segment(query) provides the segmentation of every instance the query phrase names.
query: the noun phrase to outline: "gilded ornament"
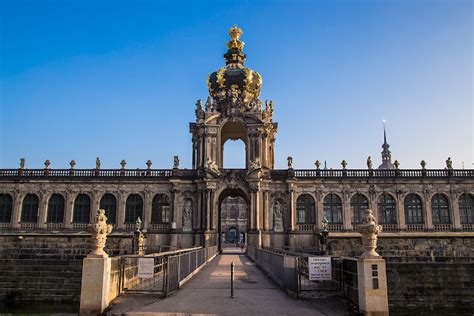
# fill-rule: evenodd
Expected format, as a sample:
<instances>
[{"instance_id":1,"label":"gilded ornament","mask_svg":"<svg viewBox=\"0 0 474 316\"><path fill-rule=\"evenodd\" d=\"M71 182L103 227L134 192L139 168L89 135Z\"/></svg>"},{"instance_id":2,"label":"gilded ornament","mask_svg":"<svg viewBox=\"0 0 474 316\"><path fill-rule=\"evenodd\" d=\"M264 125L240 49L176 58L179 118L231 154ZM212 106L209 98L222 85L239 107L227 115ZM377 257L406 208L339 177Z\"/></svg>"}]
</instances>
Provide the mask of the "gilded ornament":
<instances>
[{"instance_id":1,"label":"gilded ornament","mask_svg":"<svg viewBox=\"0 0 474 316\"><path fill-rule=\"evenodd\" d=\"M216 72L217 79L216 81L220 88L225 88L225 81L224 74L226 69L225 68L221 68Z\"/></svg>"}]
</instances>

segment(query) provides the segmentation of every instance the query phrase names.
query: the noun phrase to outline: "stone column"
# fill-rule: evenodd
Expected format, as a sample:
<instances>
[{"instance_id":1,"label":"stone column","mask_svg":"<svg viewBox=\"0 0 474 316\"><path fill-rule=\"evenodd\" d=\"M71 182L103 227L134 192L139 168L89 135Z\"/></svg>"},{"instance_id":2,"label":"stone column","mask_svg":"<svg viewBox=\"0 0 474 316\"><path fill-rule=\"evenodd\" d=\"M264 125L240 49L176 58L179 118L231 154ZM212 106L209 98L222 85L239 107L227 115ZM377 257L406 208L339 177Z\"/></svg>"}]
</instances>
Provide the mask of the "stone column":
<instances>
[{"instance_id":1,"label":"stone column","mask_svg":"<svg viewBox=\"0 0 474 316\"><path fill-rule=\"evenodd\" d=\"M48 203L49 196L45 192L41 192L41 198L39 208L39 214L37 223L37 227L43 229L47 227L46 223L47 219L47 215Z\"/></svg>"},{"instance_id":2,"label":"stone column","mask_svg":"<svg viewBox=\"0 0 474 316\"><path fill-rule=\"evenodd\" d=\"M295 202L296 196L295 191L293 187L293 185L292 184L289 188L289 192L290 212L290 231L293 232L296 230L296 200Z\"/></svg>"},{"instance_id":3,"label":"stone column","mask_svg":"<svg viewBox=\"0 0 474 316\"><path fill-rule=\"evenodd\" d=\"M456 195L457 194L453 193L451 194L450 195L450 205L451 207L453 228L456 230L462 230L462 227L460 217L460 211L459 206L458 199L456 199Z\"/></svg>"},{"instance_id":4,"label":"stone column","mask_svg":"<svg viewBox=\"0 0 474 316\"><path fill-rule=\"evenodd\" d=\"M215 210L214 200L215 196L215 190L213 189L211 190L210 191L209 197L210 209L209 213L210 217L210 228L211 230L215 230L216 227Z\"/></svg>"},{"instance_id":5,"label":"stone column","mask_svg":"<svg viewBox=\"0 0 474 316\"><path fill-rule=\"evenodd\" d=\"M426 229L429 230L433 230L434 226L433 227L432 210L431 199L429 194L425 194L424 197L425 202L424 200L425 219Z\"/></svg>"},{"instance_id":6,"label":"stone column","mask_svg":"<svg viewBox=\"0 0 474 316\"><path fill-rule=\"evenodd\" d=\"M69 191L66 194L66 201L64 219L64 227L67 228L72 228L72 221L74 204L74 200L76 195L75 192Z\"/></svg>"},{"instance_id":7,"label":"stone column","mask_svg":"<svg viewBox=\"0 0 474 316\"><path fill-rule=\"evenodd\" d=\"M263 208L263 219L262 217L263 223L263 247L270 247L270 235L271 219L271 215L272 211L271 208L269 195L270 195L269 191L265 190L267 191L263 191L263 202L262 200Z\"/></svg>"},{"instance_id":8,"label":"stone column","mask_svg":"<svg viewBox=\"0 0 474 316\"><path fill-rule=\"evenodd\" d=\"M90 218L89 223L93 223L98 210L99 210L100 206L100 199L102 195L102 193L97 191L93 191L95 192L92 192L92 203L90 213Z\"/></svg>"},{"instance_id":9,"label":"stone column","mask_svg":"<svg viewBox=\"0 0 474 316\"><path fill-rule=\"evenodd\" d=\"M117 218L117 222L116 224L117 230L124 229L125 227L125 223L124 225L125 220L126 202L126 200L128 195L125 191L120 191L118 197L118 203Z\"/></svg>"},{"instance_id":10,"label":"stone column","mask_svg":"<svg viewBox=\"0 0 474 316\"><path fill-rule=\"evenodd\" d=\"M324 194L322 192L318 192L316 196L317 197L316 204L317 214L316 223L316 227L318 231L321 231L322 229L322 220L324 216L324 209L323 198Z\"/></svg>"},{"instance_id":11,"label":"stone column","mask_svg":"<svg viewBox=\"0 0 474 316\"><path fill-rule=\"evenodd\" d=\"M254 183L250 190L251 195L250 204L251 214L250 219L251 217L251 230L249 233L249 245L260 248L262 244L261 240L260 221L260 204L261 200L260 196L259 185Z\"/></svg>"},{"instance_id":12,"label":"stone column","mask_svg":"<svg viewBox=\"0 0 474 316\"><path fill-rule=\"evenodd\" d=\"M401 194L397 194L396 201L397 205L396 206L397 211L398 229L401 230L405 230L406 228L406 221L404 209L404 202L402 198L401 199Z\"/></svg>"},{"instance_id":13,"label":"stone column","mask_svg":"<svg viewBox=\"0 0 474 316\"><path fill-rule=\"evenodd\" d=\"M351 213L350 200L349 198L350 196L349 192L344 192L343 195L342 207L343 217L343 230L346 231L352 231L353 227L352 228Z\"/></svg>"},{"instance_id":14,"label":"stone column","mask_svg":"<svg viewBox=\"0 0 474 316\"><path fill-rule=\"evenodd\" d=\"M144 229L148 229L151 221L152 207L153 195L151 191L145 191L144 196L144 204L143 223L143 227Z\"/></svg>"},{"instance_id":15,"label":"stone column","mask_svg":"<svg viewBox=\"0 0 474 316\"><path fill-rule=\"evenodd\" d=\"M359 258L357 263L358 281L358 291L359 311L365 315L389 315L388 303L386 271L385 260L381 258Z\"/></svg>"},{"instance_id":16,"label":"stone column","mask_svg":"<svg viewBox=\"0 0 474 316\"><path fill-rule=\"evenodd\" d=\"M20 227L21 213L23 199L24 195L20 192L16 192L14 195L14 200L12 212L11 225L12 228L18 228Z\"/></svg>"}]
</instances>

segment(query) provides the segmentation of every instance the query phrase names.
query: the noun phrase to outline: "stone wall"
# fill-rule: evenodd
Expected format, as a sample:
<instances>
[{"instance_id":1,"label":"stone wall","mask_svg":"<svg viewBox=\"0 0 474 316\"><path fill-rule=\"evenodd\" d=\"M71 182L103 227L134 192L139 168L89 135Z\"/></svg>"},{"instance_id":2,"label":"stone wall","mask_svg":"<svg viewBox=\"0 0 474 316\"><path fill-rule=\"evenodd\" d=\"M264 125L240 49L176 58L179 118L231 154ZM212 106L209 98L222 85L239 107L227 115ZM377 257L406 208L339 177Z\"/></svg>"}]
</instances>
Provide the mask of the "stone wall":
<instances>
[{"instance_id":1,"label":"stone wall","mask_svg":"<svg viewBox=\"0 0 474 316\"><path fill-rule=\"evenodd\" d=\"M80 235L23 235L0 235L0 300L19 300L61 302L78 302L80 297L82 266L82 260L90 250L90 236L84 234ZM131 240L129 236L111 236L108 241L109 253L116 255L126 253L130 251Z\"/></svg>"},{"instance_id":2,"label":"stone wall","mask_svg":"<svg viewBox=\"0 0 474 316\"><path fill-rule=\"evenodd\" d=\"M406 236L396 237L379 237L377 252L386 258L393 257L415 257L419 256L424 257L474 257L474 237L465 236L459 235L422 237ZM339 256L359 256L361 253L361 244L360 237L331 237L331 234L328 241L327 249L329 254Z\"/></svg>"},{"instance_id":3,"label":"stone wall","mask_svg":"<svg viewBox=\"0 0 474 316\"><path fill-rule=\"evenodd\" d=\"M418 313L421 311L430 313L430 315L462 315L467 314L471 315L474 308L474 261L470 262L450 262L454 258L439 258L443 260L435 259L436 260L449 262L387 262L388 297L389 301L390 311L398 315Z\"/></svg>"}]
</instances>

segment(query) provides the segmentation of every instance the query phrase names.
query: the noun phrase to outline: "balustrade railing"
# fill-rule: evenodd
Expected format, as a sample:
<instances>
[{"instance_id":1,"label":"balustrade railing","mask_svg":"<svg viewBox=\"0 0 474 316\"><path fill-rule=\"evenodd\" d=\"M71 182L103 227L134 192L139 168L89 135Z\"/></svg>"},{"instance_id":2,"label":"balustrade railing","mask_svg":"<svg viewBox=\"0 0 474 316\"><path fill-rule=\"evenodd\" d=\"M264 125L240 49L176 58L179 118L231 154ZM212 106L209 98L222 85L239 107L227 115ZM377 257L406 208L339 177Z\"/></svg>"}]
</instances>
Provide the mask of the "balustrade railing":
<instances>
[{"instance_id":1,"label":"balustrade railing","mask_svg":"<svg viewBox=\"0 0 474 316\"><path fill-rule=\"evenodd\" d=\"M319 170L313 169L287 170L271 170L271 174L272 178L284 178L290 175L299 178L340 178L344 177L353 178L363 178L374 177L378 178L393 177L406 178L429 177L439 178L442 177L474 177L474 169L403 169L388 170L350 169L327 169ZM196 174L196 170L190 169L90 169L0 169L0 177L160 177L165 178L174 177L194 177ZM222 174L235 173L245 173L246 169L222 169Z\"/></svg>"},{"instance_id":2,"label":"balustrade railing","mask_svg":"<svg viewBox=\"0 0 474 316\"><path fill-rule=\"evenodd\" d=\"M89 224L87 223L72 223L72 226L73 230L77 230L84 231L88 230L88 228Z\"/></svg>"},{"instance_id":3,"label":"balustrade railing","mask_svg":"<svg viewBox=\"0 0 474 316\"><path fill-rule=\"evenodd\" d=\"M0 229L6 229L10 227L10 223L8 222L1 222L0 225Z\"/></svg>"},{"instance_id":4,"label":"balustrade railing","mask_svg":"<svg viewBox=\"0 0 474 316\"><path fill-rule=\"evenodd\" d=\"M20 228L23 230L33 230L37 228L37 223L20 223Z\"/></svg>"},{"instance_id":5,"label":"balustrade railing","mask_svg":"<svg viewBox=\"0 0 474 316\"><path fill-rule=\"evenodd\" d=\"M158 224L149 224L148 229L149 232L165 232L169 230L169 224L167 223L162 223Z\"/></svg>"},{"instance_id":6,"label":"balustrade railing","mask_svg":"<svg viewBox=\"0 0 474 316\"><path fill-rule=\"evenodd\" d=\"M343 229L343 224L341 223L330 223L328 224L329 228L329 231L332 232L341 232Z\"/></svg>"},{"instance_id":7,"label":"balustrade railing","mask_svg":"<svg viewBox=\"0 0 474 316\"><path fill-rule=\"evenodd\" d=\"M407 224L406 226L406 230L409 231L424 231L425 229L425 225L423 224Z\"/></svg>"},{"instance_id":8,"label":"balustrade railing","mask_svg":"<svg viewBox=\"0 0 474 316\"><path fill-rule=\"evenodd\" d=\"M394 232L398 231L398 225L396 224L381 224L383 229L383 232Z\"/></svg>"},{"instance_id":9,"label":"balustrade railing","mask_svg":"<svg viewBox=\"0 0 474 316\"><path fill-rule=\"evenodd\" d=\"M316 228L315 224L296 224L296 227L298 231L314 231Z\"/></svg>"},{"instance_id":10,"label":"balustrade railing","mask_svg":"<svg viewBox=\"0 0 474 316\"><path fill-rule=\"evenodd\" d=\"M433 224L433 227L435 231L451 231L452 229L452 224Z\"/></svg>"},{"instance_id":11,"label":"balustrade railing","mask_svg":"<svg viewBox=\"0 0 474 316\"><path fill-rule=\"evenodd\" d=\"M47 228L47 229L54 230L61 230L63 227L63 223L48 223L46 224Z\"/></svg>"},{"instance_id":12,"label":"balustrade railing","mask_svg":"<svg viewBox=\"0 0 474 316\"><path fill-rule=\"evenodd\" d=\"M474 231L474 224L461 224L462 229L463 231L467 231L471 232Z\"/></svg>"}]
</instances>

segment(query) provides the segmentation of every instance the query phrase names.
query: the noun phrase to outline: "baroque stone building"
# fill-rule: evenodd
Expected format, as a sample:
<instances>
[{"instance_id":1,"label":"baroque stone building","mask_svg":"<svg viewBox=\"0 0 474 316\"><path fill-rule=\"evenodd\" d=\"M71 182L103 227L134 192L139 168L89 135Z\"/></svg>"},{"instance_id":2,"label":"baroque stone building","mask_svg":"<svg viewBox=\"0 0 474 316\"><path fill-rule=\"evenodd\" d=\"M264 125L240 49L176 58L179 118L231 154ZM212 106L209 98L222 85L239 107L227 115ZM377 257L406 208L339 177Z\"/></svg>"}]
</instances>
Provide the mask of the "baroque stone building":
<instances>
[{"instance_id":1,"label":"baroque stone building","mask_svg":"<svg viewBox=\"0 0 474 316\"><path fill-rule=\"evenodd\" d=\"M398 254L402 252L443 252L447 255L473 255L472 239L474 235L474 170L454 170L448 158L446 170L428 170L423 160L419 170L400 170L398 161L392 162L388 144L385 136L382 155L383 164L374 170L369 156L366 169L346 169L347 163L343 161L339 170L322 169L318 160L314 170L293 170L293 159L288 156L288 169L274 170L274 155L278 125L272 118L274 107L272 101L262 102L259 98L263 78L259 73L244 66L246 58L240 38L242 31L235 26L228 31L231 37L224 55L225 66L208 75L209 96L205 102L198 100L195 106L196 120L189 125L192 136L192 169L182 169L176 156L173 169L163 170L153 169L151 160L146 162L147 169L127 169L125 160L121 162L121 169L102 169L99 158L94 169L76 169L74 160L69 169L50 169L50 162L46 160L44 169L27 169L23 159L18 169L0 169L0 229L3 236L44 235L61 238L84 233L99 207L105 209L109 222L115 226L112 236L130 236L139 217L142 221L150 251L162 247L181 248L196 245L214 245L223 242L222 233L229 237L231 209L225 211L226 198L239 199L240 210L235 223L236 234L244 231L246 243L259 247L318 248L323 216L329 220L330 251L345 254L355 248L360 236L353 230L361 221L365 209L372 208L383 228L380 238L381 254ZM246 169L223 169L223 145L229 140L242 140L245 145Z\"/></svg>"}]
</instances>

